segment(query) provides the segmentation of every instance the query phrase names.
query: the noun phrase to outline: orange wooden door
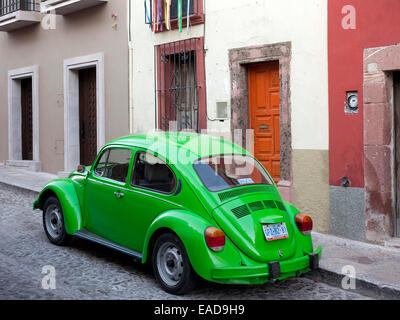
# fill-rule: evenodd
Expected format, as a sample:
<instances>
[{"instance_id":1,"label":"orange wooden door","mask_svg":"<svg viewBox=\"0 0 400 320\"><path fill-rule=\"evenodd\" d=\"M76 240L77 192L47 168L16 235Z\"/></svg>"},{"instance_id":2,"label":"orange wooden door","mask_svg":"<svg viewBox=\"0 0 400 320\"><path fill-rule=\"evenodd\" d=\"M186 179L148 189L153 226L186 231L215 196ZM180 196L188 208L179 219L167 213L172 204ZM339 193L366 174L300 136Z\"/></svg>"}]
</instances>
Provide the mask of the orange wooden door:
<instances>
[{"instance_id":1,"label":"orange wooden door","mask_svg":"<svg viewBox=\"0 0 400 320\"><path fill-rule=\"evenodd\" d=\"M275 182L278 182L280 178L280 91L279 62L266 62L268 63L257 64L249 66L248 71L249 97L249 106L250 128L254 130L254 155L264 166L272 176Z\"/></svg>"}]
</instances>

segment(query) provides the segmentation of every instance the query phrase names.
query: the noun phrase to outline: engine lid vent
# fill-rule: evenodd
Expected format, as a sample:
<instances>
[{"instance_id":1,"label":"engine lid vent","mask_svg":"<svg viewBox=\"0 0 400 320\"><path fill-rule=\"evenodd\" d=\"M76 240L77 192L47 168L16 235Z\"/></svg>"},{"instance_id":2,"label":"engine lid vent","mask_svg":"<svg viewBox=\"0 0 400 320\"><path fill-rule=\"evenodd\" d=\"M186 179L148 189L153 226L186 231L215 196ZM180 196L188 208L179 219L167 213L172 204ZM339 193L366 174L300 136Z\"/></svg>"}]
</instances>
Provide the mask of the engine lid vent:
<instances>
[{"instance_id":1,"label":"engine lid vent","mask_svg":"<svg viewBox=\"0 0 400 320\"><path fill-rule=\"evenodd\" d=\"M238 207L237 207L231 210L235 216L239 219L251 214L250 210L248 209L247 205L243 205Z\"/></svg>"},{"instance_id":2,"label":"engine lid vent","mask_svg":"<svg viewBox=\"0 0 400 320\"><path fill-rule=\"evenodd\" d=\"M219 193L218 195L220 199L220 201L224 201L228 199L246 194L250 193L259 192L267 192L271 191L270 187L268 186L248 186L243 188L231 190Z\"/></svg>"},{"instance_id":3,"label":"engine lid vent","mask_svg":"<svg viewBox=\"0 0 400 320\"><path fill-rule=\"evenodd\" d=\"M274 209L278 206L274 203L276 202L272 200L264 200L263 202L266 208L269 209Z\"/></svg>"},{"instance_id":4,"label":"engine lid vent","mask_svg":"<svg viewBox=\"0 0 400 320\"><path fill-rule=\"evenodd\" d=\"M255 202L249 203L249 206L252 212L257 212L255 211L263 210L264 208L264 207L261 201L259 201Z\"/></svg>"},{"instance_id":5,"label":"engine lid vent","mask_svg":"<svg viewBox=\"0 0 400 320\"><path fill-rule=\"evenodd\" d=\"M278 208L279 209L282 211L286 211L286 210L282 202L280 201L275 201L276 205Z\"/></svg>"}]
</instances>

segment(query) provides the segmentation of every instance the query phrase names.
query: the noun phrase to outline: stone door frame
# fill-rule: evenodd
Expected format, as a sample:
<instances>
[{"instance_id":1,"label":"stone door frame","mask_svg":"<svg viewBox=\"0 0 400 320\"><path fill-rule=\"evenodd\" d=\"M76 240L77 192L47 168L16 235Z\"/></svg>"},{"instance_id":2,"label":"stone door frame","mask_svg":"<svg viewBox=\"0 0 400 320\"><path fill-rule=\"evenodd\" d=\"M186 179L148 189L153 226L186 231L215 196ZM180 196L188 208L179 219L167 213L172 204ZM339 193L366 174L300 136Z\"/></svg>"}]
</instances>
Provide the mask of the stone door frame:
<instances>
[{"instance_id":1,"label":"stone door frame","mask_svg":"<svg viewBox=\"0 0 400 320\"><path fill-rule=\"evenodd\" d=\"M39 141L39 66L35 65L33 66L26 67L10 70L8 72L8 144L9 160L6 161L7 165L27 168L27 169L35 171L40 171L41 169ZM22 160L21 131L21 79L32 78L32 110L33 160Z\"/></svg>"},{"instance_id":2,"label":"stone door frame","mask_svg":"<svg viewBox=\"0 0 400 320\"><path fill-rule=\"evenodd\" d=\"M395 158L394 151L394 112L393 89L393 71L400 71L400 45L364 49L363 99L364 103L364 165L366 232L366 239L372 242L382 243L394 235L395 212L394 163Z\"/></svg>"},{"instance_id":3,"label":"stone door frame","mask_svg":"<svg viewBox=\"0 0 400 320\"><path fill-rule=\"evenodd\" d=\"M231 128L232 132L238 131L245 132L249 127L249 104L248 79L247 66L251 64L273 61L279 61L280 89L280 153L281 157L280 168L281 172L280 175L281 179L277 186L286 200L291 201L292 197L292 183L293 179L292 166L292 144L291 121L290 77L291 51L291 42L284 42L265 45L239 48L229 50L229 63L231 79ZM242 145L246 148L246 134L242 134Z\"/></svg>"},{"instance_id":4,"label":"stone door frame","mask_svg":"<svg viewBox=\"0 0 400 320\"><path fill-rule=\"evenodd\" d=\"M78 71L81 69L96 67L96 79L97 125L97 152L105 145L105 89L104 66L104 53L98 53L92 55L82 56L64 60L64 149L64 172L59 174L64 175L74 170L80 162L79 139L79 76Z\"/></svg>"}]
</instances>

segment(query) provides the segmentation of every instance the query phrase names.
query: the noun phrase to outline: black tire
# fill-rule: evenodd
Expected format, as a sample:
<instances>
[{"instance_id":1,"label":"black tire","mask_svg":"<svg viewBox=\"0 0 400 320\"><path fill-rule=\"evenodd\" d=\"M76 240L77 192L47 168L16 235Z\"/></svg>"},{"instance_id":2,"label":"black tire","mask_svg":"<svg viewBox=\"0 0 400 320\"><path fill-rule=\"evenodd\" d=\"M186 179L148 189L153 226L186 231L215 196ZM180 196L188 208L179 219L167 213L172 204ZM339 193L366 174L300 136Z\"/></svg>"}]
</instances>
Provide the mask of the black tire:
<instances>
[{"instance_id":1,"label":"black tire","mask_svg":"<svg viewBox=\"0 0 400 320\"><path fill-rule=\"evenodd\" d=\"M193 290L196 286L198 281L198 277L192 267L183 244L175 234L169 233L165 233L160 235L155 242L152 254L152 263L155 276L164 291L177 295L183 295ZM171 270L175 270L170 274L175 274L178 276L173 280L165 274ZM181 261L180 267L174 263ZM170 250L165 253L164 257L161 257L165 250ZM164 258L169 256L173 256L173 258Z\"/></svg>"},{"instance_id":2,"label":"black tire","mask_svg":"<svg viewBox=\"0 0 400 320\"><path fill-rule=\"evenodd\" d=\"M72 236L67 233L65 229L64 219L61 205L59 201L56 197L52 196L47 199L44 204L43 209L43 224L45 232L50 242L56 245L62 246L67 244L72 240Z\"/></svg>"}]
</instances>

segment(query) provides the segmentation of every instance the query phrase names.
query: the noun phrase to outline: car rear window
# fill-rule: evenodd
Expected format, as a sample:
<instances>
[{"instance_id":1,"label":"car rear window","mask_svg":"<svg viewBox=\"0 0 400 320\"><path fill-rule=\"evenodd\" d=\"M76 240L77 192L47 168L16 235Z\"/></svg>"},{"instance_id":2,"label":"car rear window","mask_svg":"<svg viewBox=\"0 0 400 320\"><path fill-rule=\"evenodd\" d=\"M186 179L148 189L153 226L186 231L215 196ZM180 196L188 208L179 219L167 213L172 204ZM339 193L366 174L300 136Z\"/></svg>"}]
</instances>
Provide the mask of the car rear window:
<instances>
[{"instance_id":1,"label":"car rear window","mask_svg":"<svg viewBox=\"0 0 400 320\"><path fill-rule=\"evenodd\" d=\"M252 157L244 155L235 155L221 155L204 158L198 160L194 163L194 167L201 180L208 190L213 192L220 191L240 186L261 184L264 185L273 185L273 181L263 167Z\"/></svg>"}]
</instances>

